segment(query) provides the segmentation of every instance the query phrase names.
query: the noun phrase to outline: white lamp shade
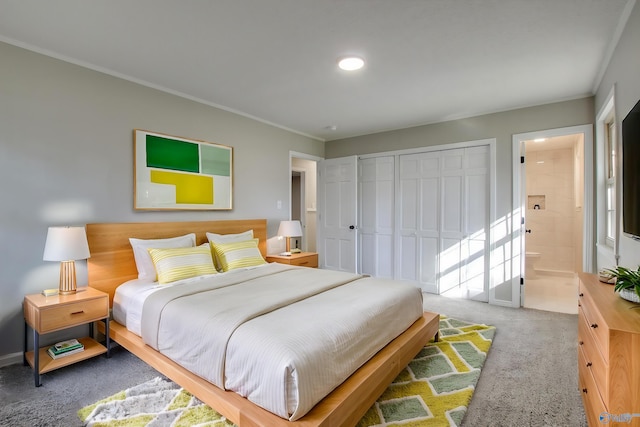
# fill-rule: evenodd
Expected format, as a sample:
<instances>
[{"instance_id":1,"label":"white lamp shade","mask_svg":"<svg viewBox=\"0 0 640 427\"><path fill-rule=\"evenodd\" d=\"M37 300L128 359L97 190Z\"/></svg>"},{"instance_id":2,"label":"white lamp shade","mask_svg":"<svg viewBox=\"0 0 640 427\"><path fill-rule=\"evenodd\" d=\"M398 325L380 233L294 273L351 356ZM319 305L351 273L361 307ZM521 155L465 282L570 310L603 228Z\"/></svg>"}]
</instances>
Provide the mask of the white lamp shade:
<instances>
[{"instance_id":1,"label":"white lamp shade","mask_svg":"<svg viewBox=\"0 0 640 427\"><path fill-rule=\"evenodd\" d=\"M85 259L89 258L90 254L85 229L84 227L49 227L44 251L43 260L48 261L65 261Z\"/></svg>"},{"instance_id":2,"label":"white lamp shade","mask_svg":"<svg viewBox=\"0 0 640 427\"><path fill-rule=\"evenodd\" d=\"M296 220L291 221L281 221L278 232L279 236L291 237L295 237L302 236L302 230L300 221Z\"/></svg>"}]
</instances>

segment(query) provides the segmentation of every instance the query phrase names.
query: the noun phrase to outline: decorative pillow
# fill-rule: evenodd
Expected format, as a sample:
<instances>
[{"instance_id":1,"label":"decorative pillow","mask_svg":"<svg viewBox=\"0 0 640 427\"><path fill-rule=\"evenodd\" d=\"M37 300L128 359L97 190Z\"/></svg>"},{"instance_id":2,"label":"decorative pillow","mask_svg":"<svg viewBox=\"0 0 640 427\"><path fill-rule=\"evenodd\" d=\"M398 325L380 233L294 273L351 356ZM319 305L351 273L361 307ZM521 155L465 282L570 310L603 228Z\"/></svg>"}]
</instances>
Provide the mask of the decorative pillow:
<instances>
[{"instance_id":1,"label":"decorative pillow","mask_svg":"<svg viewBox=\"0 0 640 427\"><path fill-rule=\"evenodd\" d=\"M248 230L242 233L232 234L218 234L206 232L206 236L210 244L243 242L253 239L253 230ZM223 271L222 264L214 250L213 252L214 264L219 271Z\"/></svg>"},{"instance_id":2,"label":"decorative pillow","mask_svg":"<svg viewBox=\"0 0 640 427\"><path fill-rule=\"evenodd\" d=\"M205 244L197 247L183 248L153 248L147 249L154 264L160 284L167 284L179 280L209 274L213 274L217 273L212 261L211 250L209 244Z\"/></svg>"},{"instance_id":3,"label":"decorative pillow","mask_svg":"<svg viewBox=\"0 0 640 427\"><path fill-rule=\"evenodd\" d=\"M235 269L240 268L267 264L258 248L258 243L259 239L246 240L248 241L229 243L212 243L213 252L216 254L221 263L222 269L225 272Z\"/></svg>"},{"instance_id":4,"label":"decorative pillow","mask_svg":"<svg viewBox=\"0 0 640 427\"><path fill-rule=\"evenodd\" d=\"M148 251L149 248L174 248L195 247L196 243L196 236L194 232L186 235L172 238L160 239L144 239L130 238L129 240L134 252L134 257L138 273L138 278L142 280L148 280L152 282L156 280L156 270Z\"/></svg>"}]
</instances>

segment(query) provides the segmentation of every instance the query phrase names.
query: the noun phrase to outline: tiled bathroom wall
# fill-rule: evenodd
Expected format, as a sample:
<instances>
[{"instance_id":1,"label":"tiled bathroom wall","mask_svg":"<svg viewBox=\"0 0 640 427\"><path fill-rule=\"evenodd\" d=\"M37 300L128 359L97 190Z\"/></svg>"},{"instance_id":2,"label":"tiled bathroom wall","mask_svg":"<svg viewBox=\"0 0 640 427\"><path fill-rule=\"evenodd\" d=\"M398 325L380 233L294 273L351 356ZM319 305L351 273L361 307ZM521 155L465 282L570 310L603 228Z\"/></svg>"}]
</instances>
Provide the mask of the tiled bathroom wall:
<instances>
[{"instance_id":1,"label":"tiled bathroom wall","mask_svg":"<svg viewBox=\"0 0 640 427\"><path fill-rule=\"evenodd\" d=\"M532 232L525 234L525 244L527 252L539 252L541 256L535 267L539 270L568 271L575 271L576 251L576 229L575 225L576 205L574 185L575 180L574 169L574 148L559 149L536 151L527 151L525 158L526 166L526 181L527 199L525 204L526 208L526 228Z\"/></svg>"}]
</instances>

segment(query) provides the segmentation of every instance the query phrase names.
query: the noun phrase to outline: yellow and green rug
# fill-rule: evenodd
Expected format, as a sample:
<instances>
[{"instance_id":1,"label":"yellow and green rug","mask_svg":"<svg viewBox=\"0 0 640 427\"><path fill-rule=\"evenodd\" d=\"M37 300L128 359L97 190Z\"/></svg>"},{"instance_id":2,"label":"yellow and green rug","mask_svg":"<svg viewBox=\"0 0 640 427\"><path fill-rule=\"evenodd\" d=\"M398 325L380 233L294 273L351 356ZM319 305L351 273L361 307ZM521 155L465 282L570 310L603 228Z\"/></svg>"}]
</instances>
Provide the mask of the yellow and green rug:
<instances>
[{"instance_id":1,"label":"yellow and green rug","mask_svg":"<svg viewBox=\"0 0 640 427\"><path fill-rule=\"evenodd\" d=\"M495 327L479 324L475 324L441 316L440 325L440 342L427 344L400 374L359 422L358 427L417 426L456 426L460 425L472 396L495 332ZM235 426L231 422L169 380L160 377L121 392L81 409L78 414L85 425L94 427L193 426Z\"/></svg>"}]
</instances>

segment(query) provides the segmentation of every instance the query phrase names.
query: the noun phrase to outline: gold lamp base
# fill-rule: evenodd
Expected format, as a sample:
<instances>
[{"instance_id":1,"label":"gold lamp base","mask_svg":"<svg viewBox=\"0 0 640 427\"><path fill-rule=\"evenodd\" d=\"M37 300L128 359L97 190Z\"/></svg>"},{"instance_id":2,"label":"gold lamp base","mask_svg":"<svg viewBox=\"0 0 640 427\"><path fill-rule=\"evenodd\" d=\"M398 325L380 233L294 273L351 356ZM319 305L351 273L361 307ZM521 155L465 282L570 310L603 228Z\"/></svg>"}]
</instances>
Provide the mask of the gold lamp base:
<instances>
[{"instance_id":1,"label":"gold lamp base","mask_svg":"<svg viewBox=\"0 0 640 427\"><path fill-rule=\"evenodd\" d=\"M75 294L77 289L76 280L75 260L71 260L69 261L61 261L60 272L59 295L66 295Z\"/></svg>"}]
</instances>

